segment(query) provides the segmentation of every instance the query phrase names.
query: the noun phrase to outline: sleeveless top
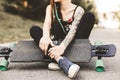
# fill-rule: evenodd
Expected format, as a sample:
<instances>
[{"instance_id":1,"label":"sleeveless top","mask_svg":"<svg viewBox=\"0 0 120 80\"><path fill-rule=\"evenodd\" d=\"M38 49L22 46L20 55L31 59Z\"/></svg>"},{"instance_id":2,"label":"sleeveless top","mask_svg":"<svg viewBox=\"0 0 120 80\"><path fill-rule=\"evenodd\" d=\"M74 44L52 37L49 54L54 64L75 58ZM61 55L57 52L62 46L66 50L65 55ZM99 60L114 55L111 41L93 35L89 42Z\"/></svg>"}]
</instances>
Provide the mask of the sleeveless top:
<instances>
[{"instance_id":1,"label":"sleeveless top","mask_svg":"<svg viewBox=\"0 0 120 80\"><path fill-rule=\"evenodd\" d=\"M51 30L51 35L53 36L52 39L55 40L64 39L66 35L61 26L60 27L60 23L58 21L55 23L53 23ZM61 18L61 22L65 31L68 33L70 29L69 27L72 23L73 22L75 13L78 6L76 6L73 13L72 17L67 21L63 21ZM56 20L56 15L55 18Z\"/></svg>"}]
</instances>

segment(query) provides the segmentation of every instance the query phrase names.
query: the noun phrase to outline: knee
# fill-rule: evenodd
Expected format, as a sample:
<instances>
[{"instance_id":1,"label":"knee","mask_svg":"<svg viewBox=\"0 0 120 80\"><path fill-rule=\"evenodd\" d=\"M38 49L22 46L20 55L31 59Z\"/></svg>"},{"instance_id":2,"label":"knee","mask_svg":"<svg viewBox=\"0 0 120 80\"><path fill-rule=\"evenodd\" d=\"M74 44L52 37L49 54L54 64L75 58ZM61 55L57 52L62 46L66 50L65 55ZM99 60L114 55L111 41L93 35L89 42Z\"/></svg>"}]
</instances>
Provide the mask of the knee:
<instances>
[{"instance_id":1,"label":"knee","mask_svg":"<svg viewBox=\"0 0 120 80\"><path fill-rule=\"evenodd\" d=\"M41 37L43 32L42 33L42 29L38 26L32 26L29 31L30 32L30 36L33 38Z\"/></svg>"},{"instance_id":2,"label":"knee","mask_svg":"<svg viewBox=\"0 0 120 80\"><path fill-rule=\"evenodd\" d=\"M30 29L30 33L36 32L36 31L40 29L40 27L38 26L32 26Z\"/></svg>"},{"instance_id":3,"label":"knee","mask_svg":"<svg viewBox=\"0 0 120 80\"><path fill-rule=\"evenodd\" d=\"M82 16L86 19L88 19L89 23L90 21L95 22L95 18L94 14L90 12L87 12Z\"/></svg>"}]
</instances>

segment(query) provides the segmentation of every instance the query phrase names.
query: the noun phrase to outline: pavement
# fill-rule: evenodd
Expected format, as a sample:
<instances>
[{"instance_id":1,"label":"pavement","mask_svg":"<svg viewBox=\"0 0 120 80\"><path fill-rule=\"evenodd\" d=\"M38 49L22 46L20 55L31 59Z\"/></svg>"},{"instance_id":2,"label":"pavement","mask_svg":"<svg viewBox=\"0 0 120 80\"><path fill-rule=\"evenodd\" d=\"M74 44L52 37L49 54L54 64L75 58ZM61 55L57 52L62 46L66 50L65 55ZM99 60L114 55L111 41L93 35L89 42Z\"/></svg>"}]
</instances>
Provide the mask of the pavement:
<instances>
[{"instance_id":1,"label":"pavement","mask_svg":"<svg viewBox=\"0 0 120 80\"><path fill-rule=\"evenodd\" d=\"M91 58L93 59L89 62L91 63L80 63L81 68L76 78L74 79L69 79L61 70L57 71L51 71L47 69L47 63L36 62L34 63L10 63L9 68L9 70L5 71L0 71L0 80L120 80L120 49L120 30L114 29L100 29L94 28L96 29L93 29L90 36L90 40L93 45L95 41L100 41L104 43L102 44L115 44L117 48L117 52L115 57L107 58L103 58L103 59L105 66L105 71L103 72L96 72L95 69L95 62L97 58Z\"/></svg>"}]
</instances>

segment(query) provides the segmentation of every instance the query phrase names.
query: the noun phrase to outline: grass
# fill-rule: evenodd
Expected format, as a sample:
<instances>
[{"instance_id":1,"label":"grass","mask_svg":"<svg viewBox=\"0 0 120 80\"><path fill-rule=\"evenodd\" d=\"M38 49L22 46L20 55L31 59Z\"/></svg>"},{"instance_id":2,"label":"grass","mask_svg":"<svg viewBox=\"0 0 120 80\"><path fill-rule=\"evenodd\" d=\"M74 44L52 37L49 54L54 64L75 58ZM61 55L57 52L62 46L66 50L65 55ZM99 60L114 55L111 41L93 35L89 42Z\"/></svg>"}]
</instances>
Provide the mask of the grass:
<instances>
[{"instance_id":1,"label":"grass","mask_svg":"<svg viewBox=\"0 0 120 80\"><path fill-rule=\"evenodd\" d=\"M0 12L0 43L8 42L20 40L25 39L30 39L31 37L29 35L29 31L30 27L34 25L41 26L42 26L43 23L38 21L34 21L29 19L23 18L19 16L10 14L4 12Z\"/></svg>"}]
</instances>

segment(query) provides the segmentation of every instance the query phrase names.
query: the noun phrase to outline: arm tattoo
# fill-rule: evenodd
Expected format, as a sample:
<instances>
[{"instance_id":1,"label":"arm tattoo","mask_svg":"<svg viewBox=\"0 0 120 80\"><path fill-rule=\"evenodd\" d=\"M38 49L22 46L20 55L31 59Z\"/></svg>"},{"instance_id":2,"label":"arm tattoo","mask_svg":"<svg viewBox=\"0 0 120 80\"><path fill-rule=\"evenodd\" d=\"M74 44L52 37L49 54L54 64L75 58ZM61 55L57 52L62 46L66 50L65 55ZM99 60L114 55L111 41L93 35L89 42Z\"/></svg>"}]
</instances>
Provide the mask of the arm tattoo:
<instances>
[{"instance_id":1,"label":"arm tattoo","mask_svg":"<svg viewBox=\"0 0 120 80\"><path fill-rule=\"evenodd\" d=\"M70 27L70 29L64 40L62 42L64 45L66 49L69 44L73 39L77 30L78 24L79 24L83 14L84 14L84 10L82 10L84 9L80 10L75 13L75 17L73 23L72 21L72 25L68 26Z\"/></svg>"}]
</instances>

